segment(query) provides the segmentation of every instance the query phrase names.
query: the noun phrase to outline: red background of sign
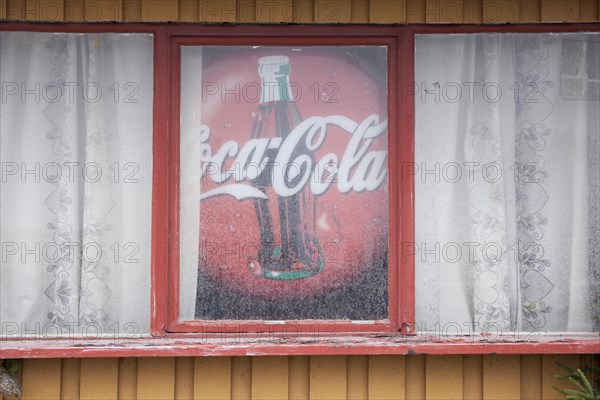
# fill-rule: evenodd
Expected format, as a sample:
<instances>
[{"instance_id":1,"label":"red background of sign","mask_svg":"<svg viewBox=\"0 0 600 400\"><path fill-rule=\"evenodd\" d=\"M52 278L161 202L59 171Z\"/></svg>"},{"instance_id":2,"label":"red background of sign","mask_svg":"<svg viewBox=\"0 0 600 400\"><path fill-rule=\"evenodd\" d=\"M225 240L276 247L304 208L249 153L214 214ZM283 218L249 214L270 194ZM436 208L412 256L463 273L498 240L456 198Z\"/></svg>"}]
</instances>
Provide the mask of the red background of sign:
<instances>
[{"instance_id":1,"label":"red background of sign","mask_svg":"<svg viewBox=\"0 0 600 400\"><path fill-rule=\"evenodd\" d=\"M244 294L263 297L300 297L341 288L362 273L368 272L377 258L387 252L388 214L388 189L387 180L374 191L358 193L353 191L343 194L339 192L335 179L324 194L317 197L317 237L325 255L324 270L312 277L291 281L277 281L255 276L248 269L248 260L256 259L259 242L259 230L254 204L250 199L240 201L230 196L219 196L201 201L200 257L208 273L223 284ZM359 123L374 113L386 119L385 69L381 68L378 76L367 70L364 62L345 54L338 48L325 47L309 48L305 47L298 51L287 48L241 48L237 47L205 59L202 74L203 87L218 87L215 94L199 96L202 123L211 128L210 143L213 155L226 141L235 140L241 147L248 141L260 98L260 78L258 74L258 58L268 55L287 55L291 64L290 83L294 100L303 118L318 116L343 115ZM332 151L341 160L351 135L338 128L330 127L323 145L315 152L315 162ZM376 139L367 150L387 150L387 133ZM207 174L202 182L202 192L221 185L212 181ZM229 158L223 171L233 167L234 158ZM272 197L270 205L276 209L276 203ZM359 46L345 50L360 50ZM381 48L379 54L385 54Z\"/></svg>"}]
</instances>

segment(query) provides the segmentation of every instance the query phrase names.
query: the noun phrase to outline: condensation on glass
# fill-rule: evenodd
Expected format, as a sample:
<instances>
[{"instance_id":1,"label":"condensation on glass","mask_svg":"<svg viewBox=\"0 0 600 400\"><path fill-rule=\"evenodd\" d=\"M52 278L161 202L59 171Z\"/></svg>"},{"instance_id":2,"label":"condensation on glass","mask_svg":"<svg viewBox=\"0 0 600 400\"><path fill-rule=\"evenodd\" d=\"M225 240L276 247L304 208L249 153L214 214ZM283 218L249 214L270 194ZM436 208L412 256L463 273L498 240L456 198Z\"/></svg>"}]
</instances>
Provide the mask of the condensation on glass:
<instances>
[{"instance_id":1,"label":"condensation on glass","mask_svg":"<svg viewBox=\"0 0 600 400\"><path fill-rule=\"evenodd\" d=\"M288 320L311 319L376 320L388 318L388 197L387 49L380 46L253 47L183 46L182 51L181 116L180 320Z\"/></svg>"}]
</instances>

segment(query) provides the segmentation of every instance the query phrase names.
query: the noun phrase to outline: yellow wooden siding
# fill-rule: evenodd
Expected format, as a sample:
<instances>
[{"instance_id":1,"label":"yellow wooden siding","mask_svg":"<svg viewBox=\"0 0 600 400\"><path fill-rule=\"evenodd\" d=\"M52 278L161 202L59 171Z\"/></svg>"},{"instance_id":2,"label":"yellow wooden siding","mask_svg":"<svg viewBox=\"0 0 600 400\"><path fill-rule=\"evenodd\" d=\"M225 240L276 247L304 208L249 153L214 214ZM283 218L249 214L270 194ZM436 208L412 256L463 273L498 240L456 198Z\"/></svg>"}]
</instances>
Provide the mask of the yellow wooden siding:
<instances>
[{"instance_id":1,"label":"yellow wooden siding","mask_svg":"<svg viewBox=\"0 0 600 400\"><path fill-rule=\"evenodd\" d=\"M219 357L191 358L129 358L24 360L22 373L23 399L296 399L496 399L561 399L552 386L565 387L565 382L556 380L555 375L562 373L556 362L561 362L575 368L585 365L598 365L598 357L573 355L432 355L384 356L367 356Z\"/></svg>"},{"instance_id":2,"label":"yellow wooden siding","mask_svg":"<svg viewBox=\"0 0 600 400\"><path fill-rule=\"evenodd\" d=\"M270 23L289 22L350 23L482 23L531 22L560 22L599 21L600 0L0 0L0 18L37 21L154 21L217 22L247 22Z\"/></svg>"}]
</instances>

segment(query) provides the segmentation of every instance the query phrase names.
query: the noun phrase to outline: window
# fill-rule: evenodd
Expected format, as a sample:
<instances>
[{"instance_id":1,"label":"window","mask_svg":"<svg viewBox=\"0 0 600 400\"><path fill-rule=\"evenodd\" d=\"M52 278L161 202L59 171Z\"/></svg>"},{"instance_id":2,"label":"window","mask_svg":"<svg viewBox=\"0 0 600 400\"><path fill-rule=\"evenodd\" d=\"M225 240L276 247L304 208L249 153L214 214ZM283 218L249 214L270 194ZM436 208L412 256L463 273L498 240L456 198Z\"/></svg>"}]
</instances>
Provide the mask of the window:
<instances>
[{"instance_id":1,"label":"window","mask_svg":"<svg viewBox=\"0 0 600 400\"><path fill-rule=\"evenodd\" d=\"M458 28L409 26L258 27L231 26L95 25L83 34L81 26L54 26L7 23L0 35L2 189L0 195L2 253L0 318L3 356L79 354L83 342L89 355L129 355L280 354L345 353L351 344L355 354L425 352L597 352L600 327L599 208L598 29L587 25Z\"/></svg>"},{"instance_id":2,"label":"window","mask_svg":"<svg viewBox=\"0 0 600 400\"><path fill-rule=\"evenodd\" d=\"M388 292L388 252L388 198L387 47L383 45L297 46L264 46L256 39L253 46L181 45L181 104L179 188L180 220L180 248L179 312L181 321L201 320L205 329L224 329L217 321L295 321L308 320L350 322L390 325L389 303L396 301Z\"/></svg>"}]
</instances>

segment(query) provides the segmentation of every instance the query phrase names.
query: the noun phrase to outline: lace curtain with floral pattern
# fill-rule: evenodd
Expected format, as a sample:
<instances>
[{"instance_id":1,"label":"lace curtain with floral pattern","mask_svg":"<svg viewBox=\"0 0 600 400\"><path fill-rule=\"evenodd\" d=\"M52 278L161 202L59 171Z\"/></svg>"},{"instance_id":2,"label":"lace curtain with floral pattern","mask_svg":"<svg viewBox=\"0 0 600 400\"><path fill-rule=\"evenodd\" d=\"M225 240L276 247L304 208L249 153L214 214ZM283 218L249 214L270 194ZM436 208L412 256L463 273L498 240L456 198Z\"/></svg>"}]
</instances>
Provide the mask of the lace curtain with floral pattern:
<instances>
[{"instance_id":1,"label":"lace curtain with floral pattern","mask_svg":"<svg viewBox=\"0 0 600 400\"><path fill-rule=\"evenodd\" d=\"M2 246L0 277L0 317L5 337L84 335L130 336L144 333L149 330L151 181L152 177L152 35L136 34L77 34L21 32L0 32L0 81L3 85L0 106L0 137L2 170L0 194L0 231Z\"/></svg>"},{"instance_id":2,"label":"lace curtain with floral pattern","mask_svg":"<svg viewBox=\"0 0 600 400\"><path fill-rule=\"evenodd\" d=\"M416 207L416 309L418 328L422 330L462 333L477 332L508 333L512 331L541 332L588 332L600 330L600 240L599 193L600 39L599 34L518 34L418 35L416 42L416 131L415 199Z\"/></svg>"}]
</instances>

